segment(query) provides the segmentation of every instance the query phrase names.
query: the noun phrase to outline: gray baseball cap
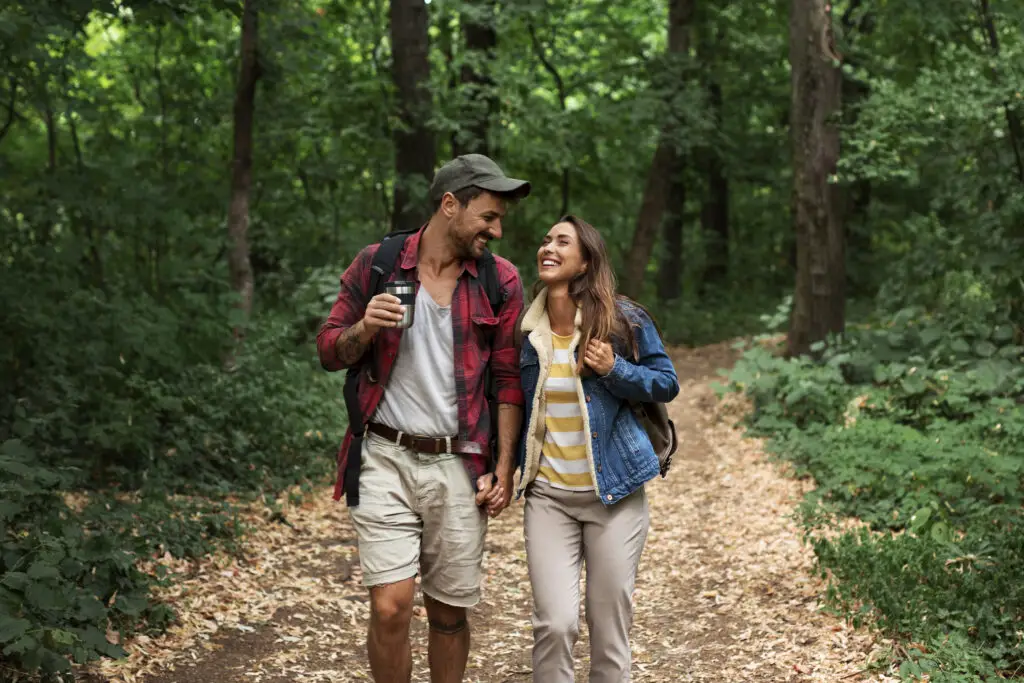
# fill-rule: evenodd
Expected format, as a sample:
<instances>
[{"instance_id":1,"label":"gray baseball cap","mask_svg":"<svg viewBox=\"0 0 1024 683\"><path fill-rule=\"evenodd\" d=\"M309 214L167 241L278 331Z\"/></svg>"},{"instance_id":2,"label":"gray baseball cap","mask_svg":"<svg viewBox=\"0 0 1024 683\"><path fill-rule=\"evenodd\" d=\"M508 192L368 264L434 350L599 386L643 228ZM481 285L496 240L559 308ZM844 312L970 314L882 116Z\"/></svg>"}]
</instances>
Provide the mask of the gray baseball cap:
<instances>
[{"instance_id":1,"label":"gray baseball cap","mask_svg":"<svg viewBox=\"0 0 1024 683\"><path fill-rule=\"evenodd\" d=\"M464 154L448 162L437 171L430 188L430 199L437 202L448 192L455 192L473 186L514 199L521 199L529 195L531 188L529 182L507 177L498 165L484 154Z\"/></svg>"}]
</instances>

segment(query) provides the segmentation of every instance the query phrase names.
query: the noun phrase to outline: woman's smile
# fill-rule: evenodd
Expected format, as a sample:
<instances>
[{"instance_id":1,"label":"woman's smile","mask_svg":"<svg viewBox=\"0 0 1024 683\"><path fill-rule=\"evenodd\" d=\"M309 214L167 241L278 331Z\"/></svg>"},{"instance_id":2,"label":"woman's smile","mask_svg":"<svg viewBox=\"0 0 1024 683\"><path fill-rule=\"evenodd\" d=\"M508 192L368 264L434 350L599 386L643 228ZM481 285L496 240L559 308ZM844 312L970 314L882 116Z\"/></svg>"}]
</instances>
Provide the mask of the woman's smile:
<instances>
[{"instance_id":1,"label":"woman's smile","mask_svg":"<svg viewBox=\"0 0 1024 683\"><path fill-rule=\"evenodd\" d=\"M540 265L542 269L556 267L560 265L562 261L552 257L548 256L546 257L542 257Z\"/></svg>"}]
</instances>

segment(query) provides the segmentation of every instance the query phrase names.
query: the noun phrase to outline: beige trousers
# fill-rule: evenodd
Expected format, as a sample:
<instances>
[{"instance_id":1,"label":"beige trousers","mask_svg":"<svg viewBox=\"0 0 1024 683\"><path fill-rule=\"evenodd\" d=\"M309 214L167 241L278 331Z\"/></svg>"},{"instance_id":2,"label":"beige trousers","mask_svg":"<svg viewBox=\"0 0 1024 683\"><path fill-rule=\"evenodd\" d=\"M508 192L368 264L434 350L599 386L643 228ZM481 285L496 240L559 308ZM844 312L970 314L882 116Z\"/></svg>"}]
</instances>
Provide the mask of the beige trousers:
<instances>
[{"instance_id":1,"label":"beige trousers","mask_svg":"<svg viewBox=\"0 0 1024 683\"><path fill-rule=\"evenodd\" d=\"M557 489L543 482L534 482L526 492L525 531L528 565L534 600L533 681L537 683L572 683L574 676L572 651L579 634L580 576L582 564L586 564L587 584L585 609L591 648L590 683L621 683L631 680L631 652L629 637L633 614L632 597L637 569L649 527L648 503L645 491L641 489L614 505L606 507L593 492L573 492Z\"/></svg>"}]
</instances>

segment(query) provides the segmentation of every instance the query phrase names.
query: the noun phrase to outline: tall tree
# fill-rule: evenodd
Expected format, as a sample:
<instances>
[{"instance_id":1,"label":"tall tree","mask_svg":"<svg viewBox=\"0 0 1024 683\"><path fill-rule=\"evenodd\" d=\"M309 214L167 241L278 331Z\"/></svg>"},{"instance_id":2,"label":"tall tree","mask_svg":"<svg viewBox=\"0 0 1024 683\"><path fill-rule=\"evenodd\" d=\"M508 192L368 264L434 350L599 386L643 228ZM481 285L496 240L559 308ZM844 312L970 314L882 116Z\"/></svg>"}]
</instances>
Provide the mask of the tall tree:
<instances>
[{"instance_id":1,"label":"tall tree","mask_svg":"<svg viewBox=\"0 0 1024 683\"><path fill-rule=\"evenodd\" d=\"M1024 143L1024 127L1017 112L1010 103L1006 102L1003 106L1009 132L1008 140L1015 159L1017 175L1020 182L1024 184L1024 151L1022 147ZM1000 45L997 31L988 0L980 0L980 15L989 46L996 57L1000 57ZM993 71L997 70L993 66Z\"/></svg>"},{"instance_id":2,"label":"tall tree","mask_svg":"<svg viewBox=\"0 0 1024 683\"><path fill-rule=\"evenodd\" d=\"M788 354L795 355L808 353L814 343L843 330L845 319L845 267L839 191L835 179L840 143L837 121L841 106L841 74L833 44L830 9L825 0L791 0L789 48L791 71L791 95L790 128L793 169L792 216L796 238L797 261L795 294L788 336Z\"/></svg>"},{"instance_id":3,"label":"tall tree","mask_svg":"<svg viewBox=\"0 0 1024 683\"><path fill-rule=\"evenodd\" d=\"M257 0L244 0L241 23L241 56L234 108L233 157L230 200L227 223L229 243L227 253L231 284L239 296L238 306L247 320L251 312L254 286L248 239L248 231L250 219L250 201L255 100L256 85L260 75L258 48L258 17ZM235 331L236 339L240 339L244 332L244 326L236 326Z\"/></svg>"},{"instance_id":4,"label":"tall tree","mask_svg":"<svg viewBox=\"0 0 1024 683\"><path fill-rule=\"evenodd\" d=\"M453 156L466 153L490 154L489 127L491 119L498 110L498 101L491 72L497 45L497 35L494 24L496 0L475 0L464 5L461 23L465 49L465 55L460 71L460 82L465 92L466 106L463 117L464 128L453 137Z\"/></svg>"},{"instance_id":5,"label":"tall tree","mask_svg":"<svg viewBox=\"0 0 1024 683\"><path fill-rule=\"evenodd\" d=\"M396 230L413 230L421 225L426 214L422 199L433 175L436 158L436 144L434 134L427 125L431 115L428 15L425 0L390 0L390 33L393 59L392 74L398 97L399 125L394 127L392 135L395 148L395 183L392 227Z\"/></svg>"},{"instance_id":6,"label":"tall tree","mask_svg":"<svg viewBox=\"0 0 1024 683\"><path fill-rule=\"evenodd\" d=\"M679 154L671 112L668 122L663 126L647 178L641 207L636 225L630 250L626 259L622 290L628 295L636 298L642 292L645 272L649 263L654 244L669 202L675 200L671 197L674 172L679 167ZM669 7L668 30L668 52L674 80L673 89L682 88L684 60L690 49L690 31L696 0L671 0Z\"/></svg>"},{"instance_id":7,"label":"tall tree","mask_svg":"<svg viewBox=\"0 0 1024 683\"><path fill-rule=\"evenodd\" d=\"M667 303L678 299L682 293L682 276L684 268L684 260L683 256L685 223L686 185L685 179L686 165L682 156L676 153L668 185L668 203L662 224L662 256L657 279L657 294L660 302Z\"/></svg>"},{"instance_id":8,"label":"tall tree","mask_svg":"<svg viewBox=\"0 0 1024 683\"><path fill-rule=\"evenodd\" d=\"M8 90L5 107L5 120L2 126L0 126L0 141L2 141L15 121L16 113L15 107L17 102L19 84L17 78L12 75L8 77Z\"/></svg>"},{"instance_id":9,"label":"tall tree","mask_svg":"<svg viewBox=\"0 0 1024 683\"><path fill-rule=\"evenodd\" d=\"M846 260L848 271L848 291L854 296L863 291L867 291L874 284L871 228L869 216L873 190L871 178L858 177L844 187L843 223L845 236ZM862 48L861 44L871 36L875 23L873 15L874 7L864 5L862 0L851 0L839 21L842 28L844 52L843 61L850 68L842 76L843 123L845 128L853 128L858 121L863 104L871 95L870 87L865 81L853 75L853 69L858 68L863 60L858 53L862 51L867 52L870 48Z\"/></svg>"},{"instance_id":10,"label":"tall tree","mask_svg":"<svg viewBox=\"0 0 1024 683\"><path fill-rule=\"evenodd\" d=\"M565 80L558 69L547 54L547 49L539 38L536 28L532 22L527 22L528 29L535 54L545 70L550 74L555 85L561 111L564 115L568 110L567 100L568 94ZM571 184L571 171L568 162L563 162L561 173L561 204L560 215L566 215L569 211ZM553 43L551 52L555 52Z\"/></svg>"},{"instance_id":11,"label":"tall tree","mask_svg":"<svg viewBox=\"0 0 1024 683\"><path fill-rule=\"evenodd\" d=\"M715 71L715 62L718 49L723 43L723 32L707 25L706 20L702 27L704 34L699 42L697 51L703 75L710 116L714 125L712 143L704 146L698 153L702 172L706 180L706 187L702 202L700 220L706 248L706 266L701 285L724 283L728 274L730 239L729 212L729 186L719 146L716 142L721 139L721 129L723 118L723 90Z\"/></svg>"}]
</instances>

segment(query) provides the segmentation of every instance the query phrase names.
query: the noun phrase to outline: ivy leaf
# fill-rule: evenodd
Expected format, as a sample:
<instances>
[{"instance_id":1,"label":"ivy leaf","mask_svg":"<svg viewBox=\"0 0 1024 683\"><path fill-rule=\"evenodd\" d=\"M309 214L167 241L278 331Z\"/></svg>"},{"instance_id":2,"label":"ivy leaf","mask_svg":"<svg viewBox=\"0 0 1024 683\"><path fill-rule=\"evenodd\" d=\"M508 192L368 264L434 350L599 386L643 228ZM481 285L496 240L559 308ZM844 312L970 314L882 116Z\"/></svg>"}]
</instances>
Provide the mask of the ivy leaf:
<instances>
[{"instance_id":1,"label":"ivy leaf","mask_svg":"<svg viewBox=\"0 0 1024 683\"><path fill-rule=\"evenodd\" d=\"M77 635L69 631L58 629L49 629L46 633L46 638L54 645L60 647L69 647L77 643L79 639Z\"/></svg>"},{"instance_id":2,"label":"ivy leaf","mask_svg":"<svg viewBox=\"0 0 1024 683\"><path fill-rule=\"evenodd\" d=\"M958 337L951 342L950 349L957 354L966 354L970 352L970 345L962 338Z\"/></svg>"},{"instance_id":3,"label":"ivy leaf","mask_svg":"<svg viewBox=\"0 0 1024 683\"><path fill-rule=\"evenodd\" d=\"M930 326L921 330L920 335L920 340L922 344L929 347L932 346L946 336L947 331L940 326Z\"/></svg>"},{"instance_id":4,"label":"ivy leaf","mask_svg":"<svg viewBox=\"0 0 1024 683\"><path fill-rule=\"evenodd\" d=\"M8 572L0 582L3 585L13 590L19 591L23 591L30 581L28 575L23 572Z\"/></svg>"},{"instance_id":5,"label":"ivy leaf","mask_svg":"<svg viewBox=\"0 0 1024 683\"><path fill-rule=\"evenodd\" d=\"M6 617L8 618L0 618L0 644L8 643L17 639L24 635L28 631L31 626L30 622L24 619Z\"/></svg>"},{"instance_id":6,"label":"ivy leaf","mask_svg":"<svg viewBox=\"0 0 1024 683\"><path fill-rule=\"evenodd\" d=\"M984 358L988 358L995 354L996 350L997 350L994 344L986 340L977 341L974 347L974 350L977 355Z\"/></svg>"},{"instance_id":7,"label":"ivy leaf","mask_svg":"<svg viewBox=\"0 0 1024 683\"><path fill-rule=\"evenodd\" d=\"M931 528L931 532L930 532L932 539L939 543L949 543L952 537L949 526L944 522L941 521L934 524Z\"/></svg>"},{"instance_id":8,"label":"ivy leaf","mask_svg":"<svg viewBox=\"0 0 1024 683\"><path fill-rule=\"evenodd\" d=\"M37 582L30 582L24 592L26 603L37 609L48 610L54 610L62 608L64 604L63 594L59 591L54 590L51 586Z\"/></svg>"},{"instance_id":9,"label":"ivy leaf","mask_svg":"<svg viewBox=\"0 0 1024 683\"><path fill-rule=\"evenodd\" d=\"M911 518L911 528L915 533L921 531L925 526L931 517L932 513L932 509L928 506L917 511Z\"/></svg>"},{"instance_id":10,"label":"ivy leaf","mask_svg":"<svg viewBox=\"0 0 1024 683\"><path fill-rule=\"evenodd\" d=\"M900 383L901 389L909 395L916 395L926 392L927 386L920 376L915 374L904 378Z\"/></svg>"},{"instance_id":11,"label":"ivy leaf","mask_svg":"<svg viewBox=\"0 0 1024 683\"><path fill-rule=\"evenodd\" d=\"M118 595L114 607L122 613L129 616L140 616L148 604L148 600L144 594L128 595L122 593Z\"/></svg>"},{"instance_id":12,"label":"ivy leaf","mask_svg":"<svg viewBox=\"0 0 1024 683\"><path fill-rule=\"evenodd\" d=\"M1014 335L1014 331L1012 327L1008 325L1000 325L995 328L992 335L992 339L997 342L1006 342L1011 340Z\"/></svg>"},{"instance_id":13,"label":"ivy leaf","mask_svg":"<svg viewBox=\"0 0 1024 683\"><path fill-rule=\"evenodd\" d=\"M29 578L36 580L55 579L60 577L60 571L55 565L42 561L37 561L31 565L27 573Z\"/></svg>"},{"instance_id":14,"label":"ivy leaf","mask_svg":"<svg viewBox=\"0 0 1024 683\"><path fill-rule=\"evenodd\" d=\"M24 655L38 648L38 640L30 635L23 635L3 649L3 655Z\"/></svg>"}]
</instances>

